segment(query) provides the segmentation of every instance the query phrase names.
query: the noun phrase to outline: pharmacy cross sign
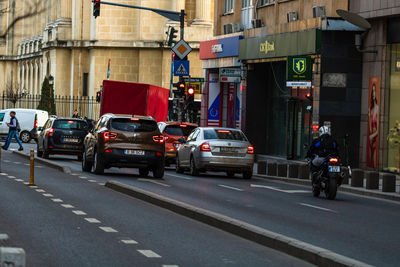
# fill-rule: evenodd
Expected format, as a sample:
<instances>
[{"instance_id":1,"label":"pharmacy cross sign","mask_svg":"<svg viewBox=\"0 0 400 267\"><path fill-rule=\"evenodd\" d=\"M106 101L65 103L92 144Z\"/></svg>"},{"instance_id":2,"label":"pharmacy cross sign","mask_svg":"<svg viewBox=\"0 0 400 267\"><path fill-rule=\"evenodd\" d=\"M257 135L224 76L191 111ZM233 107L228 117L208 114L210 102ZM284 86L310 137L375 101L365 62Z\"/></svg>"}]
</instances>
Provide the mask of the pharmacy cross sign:
<instances>
[{"instance_id":1,"label":"pharmacy cross sign","mask_svg":"<svg viewBox=\"0 0 400 267\"><path fill-rule=\"evenodd\" d=\"M192 49L187 42L185 42L182 38L172 49L172 50L180 59L184 59L192 50Z\"/></svg>"}]
</instances>

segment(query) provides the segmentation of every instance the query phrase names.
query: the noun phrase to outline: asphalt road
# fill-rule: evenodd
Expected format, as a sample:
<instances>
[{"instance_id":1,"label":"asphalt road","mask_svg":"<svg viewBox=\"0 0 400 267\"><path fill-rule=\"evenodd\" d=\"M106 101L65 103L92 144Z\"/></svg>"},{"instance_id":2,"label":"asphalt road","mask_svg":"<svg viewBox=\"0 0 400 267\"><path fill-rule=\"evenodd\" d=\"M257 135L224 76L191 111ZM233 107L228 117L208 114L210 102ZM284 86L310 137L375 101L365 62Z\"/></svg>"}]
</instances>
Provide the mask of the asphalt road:
<instances>
[{"instance_id":1,"label":"asphalt road","mask_svg":"<svg viewBox=\"0 0 400 267\"><path fill-rule=\"evenodd\" d=\"M339 192L336 200L330 201L323 197L317 198L312 197L310 188L255 178L249 181L241 179L239 175L232 179L220 174L210 173L196 178L186 174L177 174L171 169L167 171L164 180L156 180L151 177L140 177L136 170L128 169L114 169L106 170L106 175L101 176L85 173L86 177L95 177L97 181L105 182L109 180L114 180L131 185L199 207L223 214L284 235L324 248L331 250L339 254L377 266L397 266L400 259L399 249L400 245L400 236L397 232L400 219L400 204L398 203ZM51 160L67 165L76 173L81 173L80 162L57 156Z\"/></svg>"},{"instance_id":2,"label":"asphalt road","mask_svg":"<svg viewBox=\"0 0 400 267\"><path fill-rule=\"evenodd\" d=\"M10 245L24 248L27 253L27 266L309 266L309 264L284 254L168 211L124 195L104 187L106 176L100 177L76 172L71 175L37 164L35 170L35 182L37 187L31 188L25 184L28 180L28 160L9 152L3 152L0 179L0 232L7 233L11 239ZM78 165L73 160L71 164Z\"/></svg>"}]
</instances>

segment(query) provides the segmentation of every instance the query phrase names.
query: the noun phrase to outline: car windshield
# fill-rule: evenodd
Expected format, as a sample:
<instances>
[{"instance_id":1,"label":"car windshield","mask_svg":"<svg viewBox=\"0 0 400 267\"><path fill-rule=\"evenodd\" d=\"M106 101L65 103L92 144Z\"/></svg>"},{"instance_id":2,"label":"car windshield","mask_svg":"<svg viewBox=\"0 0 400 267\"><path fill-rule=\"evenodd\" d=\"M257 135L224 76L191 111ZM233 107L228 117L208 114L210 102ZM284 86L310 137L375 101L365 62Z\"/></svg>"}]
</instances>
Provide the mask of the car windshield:
<instances>
[{"instance_id":1,"label":"car windshield","mask_svg":"<svg viewBox=\"0 0 400 267\"><path fill-rule=\"evenodd\" d=\"M164 133L174 136L183 136L187 137L196 127L192 126L183 125L169 125L171 126L166 126Z\"/></svg>"},{"instance_id":2,"label":"car windshield","mask_svg":"<svg viewBox=\"0 0 400 267\"><path fill-rule=\"evenodd\" d=\"M88 126L86 122L82 121L74 120L56 120L54 123L53 128L58 129L77 130L88 130Z\"/></svg>"},{"instance_id":3,"label":"car windshield","mask_svg":"<svg viewBox=\"0 0 400 267\"><path fill-rule=\"evenodd\" d=\"M117 119L112 119L111 123L111 127L114 129L122 131L133 132L152 132L156 130L157 129L157 125L155 121L147 120L142 120L134 118L130 119L126 118L115 118Z\"/></svg>"},{"instance_id":4,"label":"car windshield","mask_svg":"<svg viewBox=\"0 0 400 267\"><path fill-rule=\"evenodd\" d=\"M244 134L240 131L234 130L225 130L209 129L205 129L204 132L204 139L209 140L215 139L228 140L247 141L247 139Z\"/></svg>"}]
</instances>

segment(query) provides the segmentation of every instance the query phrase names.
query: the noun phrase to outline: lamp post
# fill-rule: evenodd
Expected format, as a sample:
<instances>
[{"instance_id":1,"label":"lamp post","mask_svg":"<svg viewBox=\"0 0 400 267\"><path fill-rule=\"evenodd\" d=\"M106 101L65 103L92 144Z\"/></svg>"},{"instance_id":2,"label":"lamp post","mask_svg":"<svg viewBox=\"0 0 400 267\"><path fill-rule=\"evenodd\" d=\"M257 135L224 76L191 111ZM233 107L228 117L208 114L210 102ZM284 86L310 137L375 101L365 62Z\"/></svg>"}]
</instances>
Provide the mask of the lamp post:
<instances>
[{"instance_id":1,"label":"lamp post","mask_svg":"<svg viewBox=\"0 0 400 267\"><path fill-rule=\"evenodd\" d=\"M48 78L49 83L50 87L50 100L49 98L50 106L50 111L52 114L53 108L52 106L53 102L53 92L54 78L51 74Z\"/></svg>"}]
</instances>

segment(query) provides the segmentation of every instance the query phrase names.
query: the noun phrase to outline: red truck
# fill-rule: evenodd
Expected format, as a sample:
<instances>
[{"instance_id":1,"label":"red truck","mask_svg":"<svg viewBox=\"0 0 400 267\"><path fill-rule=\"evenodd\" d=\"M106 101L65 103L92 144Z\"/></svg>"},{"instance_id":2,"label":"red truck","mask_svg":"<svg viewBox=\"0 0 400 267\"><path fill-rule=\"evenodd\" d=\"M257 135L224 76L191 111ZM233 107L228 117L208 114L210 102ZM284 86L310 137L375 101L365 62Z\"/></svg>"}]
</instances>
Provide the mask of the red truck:
<instances>
[{"instance_id":1,"label":"red truck","mask_svg":"<svg viewBox=\"0 0 400 267\"><path fill-rule=\"evenodd\" d=\"M167 120L169 91L168 89L148 84L124 82L107 80L104 80L102 90L100 112L100 116L107 113L140 115L145 116L151 116L158 122Z\"/></svg>"}]
</instances>

